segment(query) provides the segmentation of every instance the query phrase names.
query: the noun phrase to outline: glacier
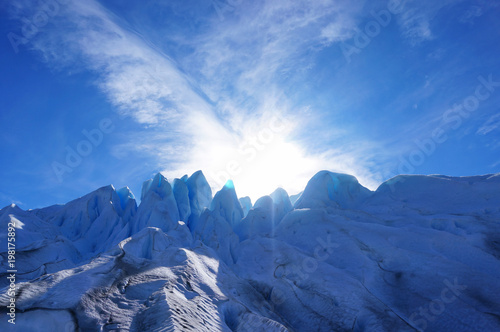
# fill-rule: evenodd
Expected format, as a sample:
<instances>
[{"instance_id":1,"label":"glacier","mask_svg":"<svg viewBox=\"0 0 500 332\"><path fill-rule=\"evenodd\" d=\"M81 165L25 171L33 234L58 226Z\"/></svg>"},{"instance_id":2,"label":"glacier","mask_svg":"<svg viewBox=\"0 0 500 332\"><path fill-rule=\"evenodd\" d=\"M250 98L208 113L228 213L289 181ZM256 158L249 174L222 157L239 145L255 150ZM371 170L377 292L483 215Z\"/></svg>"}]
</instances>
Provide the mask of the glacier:
<instances>
[{"instance_id":1,"label":"glacier","mask_svg":"<svg viewBox=\"0 0 500 332\"><path fill-rule=\"evenodd\" d=\"M365 188L351 175L322 171L313 176L300 194L290 196L281 187L252 203L249 197L238 197L231 181L214 194L201 170L169 181L161 172L143 183L139 205L128 187L116 190L111 184L65 204L26 211L13 204L0 210L0 312L0 331L500 331L500 174L462 177L435 175L399 175L383 183L374 191ZM8 323L9 286L7 233L9 223L14 224L16 237L16 325Z\"/></svg>"}]
</instances>

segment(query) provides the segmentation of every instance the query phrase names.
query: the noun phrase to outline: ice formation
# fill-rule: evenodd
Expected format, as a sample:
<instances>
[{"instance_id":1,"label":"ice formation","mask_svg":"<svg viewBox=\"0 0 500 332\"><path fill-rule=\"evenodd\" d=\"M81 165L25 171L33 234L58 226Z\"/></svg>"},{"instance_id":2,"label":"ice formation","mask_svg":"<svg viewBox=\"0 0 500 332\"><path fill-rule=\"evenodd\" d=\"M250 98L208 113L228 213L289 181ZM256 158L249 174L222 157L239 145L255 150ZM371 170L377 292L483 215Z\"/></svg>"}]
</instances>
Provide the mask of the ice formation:
<instances>
[{"instance_id":1,"label":"ice formation","mask_svg":"<svg viewBox=\"0 0 500 332\"><path fill-rule=\"evenodd\" d=\"M140 206L128 187L117 190L112 186L106 186L66 204L25 211L14 205L0 209L0 259L2 275L0 279L1 331L409 331L500 331L500 174L468 177L402 175L385 182L375 191L367 190L351 175L321 171L314 176L300 195L289 196L282 188L252 203L249 198L237 198L233 182L229 182L214 195L202 172L198 172L169 182L161 173L143 183ZM7 323L6 306L9 302L7 272L7 223L15 224L17 261L16 300L16 326Z\"/></svg>"}]
</instances>

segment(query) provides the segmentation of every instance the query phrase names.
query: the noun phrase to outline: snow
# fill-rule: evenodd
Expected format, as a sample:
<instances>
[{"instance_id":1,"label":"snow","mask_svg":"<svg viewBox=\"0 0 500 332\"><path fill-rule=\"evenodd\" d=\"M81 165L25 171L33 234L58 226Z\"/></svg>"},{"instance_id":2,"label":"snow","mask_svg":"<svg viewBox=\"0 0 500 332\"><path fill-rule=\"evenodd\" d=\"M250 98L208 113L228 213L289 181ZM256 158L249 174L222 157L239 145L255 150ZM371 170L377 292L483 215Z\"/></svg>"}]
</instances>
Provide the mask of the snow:
<instances>
[{"instance_id":1,"label":"snow","mask_svg":"<svg viewBox=\"0 0 500 332\"><path fill-rule=\"evenodd\" d=\"M18 271L18 280L29 280L37 277L43 274L53 272L63 268L73 267L75 263L81 260L80 254L71 241L64 237L60 229L50 223L40 219L35 215L16 206L12 205L0 210L0 234L2 241L2 245L0 248L0 261L3 272L11 269L7 266L8 260L8 247L6 241L8 233L8 223L13 222L16 228L15 235L16 262ZM0 287L6 286L7 282L6 278L0 278Z\"/></svg>"},{"instance_id":2,"label":"snow","mask_svg":"<svg viewBox=\"0 0 500 332\"><path fill-rule=\"evenodd\" d=\"M435 214L440 213L461 215L459 214L476 215L485 217L497 215L500 211L500 203L498 192L500 185L500 177L496 175L490 175L470 177L457 177L410 175L399 175L380 185L373 196L367 201L368 205L374 205L377 209L381 207L401 210L397 213L406 213L410 210L415 210L420 214Z\"/></svg>"},{"instance_id":3,"label":"snow","mask_svg":"<svg viewBox=\"0 0 500 332\"><path fill-rule=\"evenodd\" d=\"M53 310L35 309L21 313L16 313L16 325L9 324L5 319L0 320L0 330L5 332L24 331L34 332L55 331L68 332L75 331L76 326L72 313L68 310Z\"/></svg>"},{"instance_id":4,"label":"snow","mask_svg":"<svg viewBox=\"0 0 500 332\"><path fill-rule=\"evenodd\" d=\"M83 259L88 259L99 253L104 251L117 244L125 236L129 235L129 230L130 220L135 216L136 204L134 198L127 198L129 194L124 195L123 189L122 192L123 200L116 192L112 186L107 186L98 189L93 192L66 204L55 213L44 220L59 228L61 232L68 240L72 241L77 250L81 253ZM121 208L125 205L125 209Z\"/></svg>"},{"instance_id":5,"label":"snow","mask_svg":"<svg viewBox=\"0 0 500 332\"><path fill-rule=\"evenodd\" d=\"M12 221L16 226L17 302L16 330L51 331L79 330L100 331L120 330L213 331L494 331L500 330L500 212L500 174L468 177L406 175L392 178L372 193L350 175L321 171L311 179L302 193L291 197L281 188L251 204L250 198L237 198L234 184L230 181L214 196L202 172L169 181L160 173L143 184L139 208L130 189L106 186L66 204L25 211L12 204L0 210L0 261L3 271L7 271L7 224ZM8 304L7 281L4 273L0 280L0 306ZM0 321L0 331L13 331L4 316Z\"/></svg>"}]
</instances>

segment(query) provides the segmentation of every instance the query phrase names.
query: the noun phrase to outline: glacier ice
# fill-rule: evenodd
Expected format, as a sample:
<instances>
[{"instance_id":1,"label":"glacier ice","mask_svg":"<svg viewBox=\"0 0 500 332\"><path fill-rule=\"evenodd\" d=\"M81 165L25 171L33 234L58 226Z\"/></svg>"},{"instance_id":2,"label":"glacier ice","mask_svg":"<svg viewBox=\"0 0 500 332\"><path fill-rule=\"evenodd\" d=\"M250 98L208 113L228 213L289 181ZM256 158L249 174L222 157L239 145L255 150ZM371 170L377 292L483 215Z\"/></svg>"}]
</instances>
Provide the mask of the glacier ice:
<instances>
[{"instance_id":1,"label":"glacier ice","mask_svg":"<svg viewBox=\"0 0 500 332\"><path fill-rule=\"evenodd\" d=\"M370 190L362 186L355 177L346 174L334 173L327 171L320 171L309 181L304 191L295 203L295 208L319 208L336 207L346 209L352 209L364 201L371 194Z\"/></svg>"},{"instance_id":2,"label":"glacier ice","mask_svg":"<svg viewBox=\"0 0 500 332\"><path fill-rule=\"evenodd\" d=\"M281 188L277 188L274 192L269 195L273 201L273 217L277 224L288 212L292 211L293 207L287 192Z\"/></svg>"},{"instance_id":3,"label":"glacier ice","mask_svg":"<svg viewBox=\"0 0 500 332\"><path fill-rule=\"evenodd\" d=\"M243 197L239 198L240 203L242 207L244 217L246 217L249 211L252 207L252 205L251 198L248 196Z\"/></svg>"},{"instance_id":4,"label":"glacier ice","mask_svg":"<svg viewBox=\"0 0 500 332\"><path fill-rule=\"evenodd\" d=\"M233 227L239 223L243 217L243 211L240 203L236 194L235 188L233 183L229 180L223 187L219 192L217 192L212 201L210 207L210 211L224 219L225 219L230 226Z\"/></svg>"},{"instance_id":5,"label":"glacier ice","mask_svg":"<svg viewBox=\"0 0 500 332\"><path fill-rule=\"evenodd\" d=\"M179 219L187 223L189 219L191 212L190 202L189 197L189 190L187 186L185 181L180 179L174 179L172 186L172 188L178 209L179 215Z\"/></svg>"},{"instance_id":6,"label":"glacier ice","mask_svg":"<svg viewBox=\"0 0 500 332\"><path fill-rule=\"evenodd\" d=\"M6 273L0 279L1 331L126 331L499 331L500 325L500 174L464 177L401 175L382 183L376 191L367 190L353 176L325 171L318 172L309 182L302 193L291 197L281 188L251 204L250 198L238 198L232 182L213 195L202 171L169 182L160 172L143 184L139 207L129 188L104 187L66 204L25 211L13 204L0 210L0 266L7 272L7 224L12 221L16 226L17 288L17 319L15 328L5 320L5 307L8 301Z\"/></svg>"},{"instance_id":7,"label":"glacier ice","mask_svg":"<svg viewBox=\"0 0 500 332\"><path fill-rule=\"evenodd\" d=\"M186 181L190 203L190 207L191 213L188 222L189 227L191 228L191 223L195 224L200 216L204 209L210 207L212 199L212 192L211 188L204 175L201 171L197 171L190 176Z\"/></svg>"},{"instance_id":8,"label":"glacier ice","mask_svg":"<svg viewBox=\"0 0 500 332\"><path fill-rule=\"evenodd\" d=\"M157 227L166 232L175 227L180 219L179 215L179 211L171 185L161 173L159 173L151 180L146 181L143 185L143 197L136 213L136 217L131 226L131 230L132 234L136 233L146 227Z\"/></svg>"}]
</instances>

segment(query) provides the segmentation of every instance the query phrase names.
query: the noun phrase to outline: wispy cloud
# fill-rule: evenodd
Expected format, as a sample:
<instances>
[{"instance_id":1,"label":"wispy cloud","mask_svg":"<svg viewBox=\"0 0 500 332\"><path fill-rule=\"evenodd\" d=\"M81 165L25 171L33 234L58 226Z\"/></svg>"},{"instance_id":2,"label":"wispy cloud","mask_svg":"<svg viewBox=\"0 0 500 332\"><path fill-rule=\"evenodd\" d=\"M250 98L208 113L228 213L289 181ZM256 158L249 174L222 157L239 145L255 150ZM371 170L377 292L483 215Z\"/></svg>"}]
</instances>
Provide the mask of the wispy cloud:
<instances>
[{"instance_id":1,"label":"wispy cloud","mask_svg":"<svg viewBox=\"0 0 500 332\"><path fill-rule=\"evenodd\" d=\"M322 42L343 38L344 30L351 28L352 22L343 28L344 22L352 21L351 8L357 8L353 4L349 5L345 2L319 1L312 4L306 1L288 2L267 2L245 3L235 9L232 16L223 21L214 18L210 29L192 40L191 45L195 50L191 56L191 63L198 63L200 70L194 73L199 75L203 90L215 101L221 100L221 92L236 89L236 96L244 99L248 97L258 99L258 94L263 91L276 89L276 81L286 76L288 72L300 70L309 64L300 61L299 56L317 48ZM336 29L327 27L337 23Z\"/></svg>"},{"instance_id":2,"label":"wispy cloud","mask_svg":"<svg viewBox=\"0 0 500 332\"><path fill-rule=\"evenodd\" d=\"M31 47L40 52L47 63L57 68L92 70L99 75L98 85L120 113L142 125L144 130L128 133L129 140L114 149L115 157L122 158L139 151L150 155L169 176L179 176L203 168L214 186L221 186L222 173L234 179L239 193L256 197L271 192L278 184L296 193L317 170L326 169L354 174L367 186L375 188L383 178L376 170L374 156L387 154L378 142L366 142L340 125L328 128L329 135L335 135L344 144L330 145L334 139L330 137L322 144L326 131L309 133L309 139L298 140L297 133L312 132L316 119L305 121L303 116L308 104L296 105L285 91L289 85L288 81L307 72L314 62L314 54L330 45L350 38L363 13L365 1L345 1L243 2L222 19L216 14L203 18L203 28L182 39L174 33L164 37L186 51L174 55L163 45L156 44L143 33L133 29L98 2L90 1L69 2L44 30L29 42ZM442 5L434 5L423 13L413 7L417 4L408 2L407 14L401 17L400 23L408 38L418 40L432 38L429 22ZM275 115L287 121L283 130L272 130ZM17 5L14 16L20 17L23 11Z\"/></svg>"},{"instance_id":3,"label":"wispy cloud","mask_svg":"<svg viewBox=\"0 0 500 332\"><path fill-rule=\"evenodd\" d=\"M472 6L467 10L459 17L459 22L464 23L473 24L475 20L484 14L484 9L480 6Z\"/></svg>"},{"instance_id":4,"label":"wispy cloud","mask_svg":"<svg viewBox=\"0 0 500 332\"><path fill-rule=\"evenodd\" d=\"M489 134L489 133L494 131L500 129L500 114L496 114L492 116L477 130L476 134L485 135Z\"/></svg>"},{"instance_id":5,"label":"wispy cloud","mask_svg":"<svg viewBox=\"0 0 500 332\"><path fill-rule=\"evenodd\" d=\"M398 17L398 22L401 28L404 38L405 36L412 45L416 45L428 40L432 40L435 36L432 30L432 21L441 9L464 1L465 0L453 0L431 1L405 0L401 2L404 9Z\"/></svg>"},{"instance_id":6,"label":"wispy cloud","mask_svg":"<svg viewBox=\"0 0 500 332\"><path fill-rule=\"evenodd\" d=\"M0 192L0 200L11 202L13 204L15 204L19 206L23 206L25 204L19 200L14 199L13 197L7 194ZM0 206L0 209L4 207L2 206Z\"/></svg>"},{"instance_id":7,"label":"wispy cloud","mask_svg":"<svg viewBox=\"0 0 500 332\"><path fill-rule=\"evenodd\" d=\"M500 166L500 160L497 161L491 165L490 164L490 168L495 169L499 166Z\"/></svg>"}]
</instances>

